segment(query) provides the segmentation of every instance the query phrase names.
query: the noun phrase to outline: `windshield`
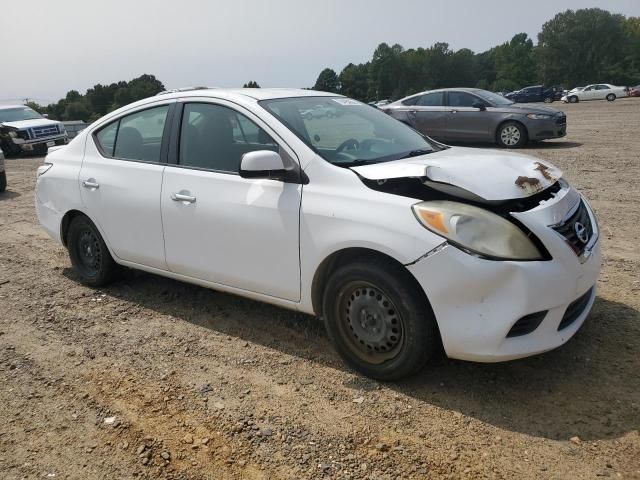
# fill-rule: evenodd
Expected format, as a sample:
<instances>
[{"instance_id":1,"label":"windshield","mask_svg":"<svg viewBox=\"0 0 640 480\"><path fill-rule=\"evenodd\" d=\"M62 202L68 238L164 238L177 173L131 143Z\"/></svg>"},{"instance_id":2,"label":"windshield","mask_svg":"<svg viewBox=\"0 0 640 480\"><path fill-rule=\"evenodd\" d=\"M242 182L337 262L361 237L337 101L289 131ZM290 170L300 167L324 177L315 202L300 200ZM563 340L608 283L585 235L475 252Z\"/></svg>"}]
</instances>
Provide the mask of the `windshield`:
<instances>
[{"instance_id":1,"label":"windshield","mask_svg":"<svg viewBox=\"0 0 640 480\"><path fill-rule=\"evenodd\" d=\"M342 97L298 97L259 101L260 105L276 117L288 128L322 157L333 164L341 166L383 162L432 152L434 148L425 137L377 109L354 100Z\"/></svg>"},{"instance_id":2,"label":"windshield","mask_svg":"<svg viewBox=\"0 0 640 480\"><path fill-rule=\"evenodd\" d=\"M513 104L514 102L502 96L495 93L484 90L476 90L472 92L484 100L485 100L494 106L504 106Z\"/></svg>"},{"instance_id":3,"label":"windshield","mask_svg":"<svg viewBox=\"0 0 640 480\"><path fill-rule=\"evenodd\" d=\"M0 122L8 122L26 120L42 118L42 116L35 111L28 107L15 107L17 108L0 109Z\"/></svg>"}]
</instances>

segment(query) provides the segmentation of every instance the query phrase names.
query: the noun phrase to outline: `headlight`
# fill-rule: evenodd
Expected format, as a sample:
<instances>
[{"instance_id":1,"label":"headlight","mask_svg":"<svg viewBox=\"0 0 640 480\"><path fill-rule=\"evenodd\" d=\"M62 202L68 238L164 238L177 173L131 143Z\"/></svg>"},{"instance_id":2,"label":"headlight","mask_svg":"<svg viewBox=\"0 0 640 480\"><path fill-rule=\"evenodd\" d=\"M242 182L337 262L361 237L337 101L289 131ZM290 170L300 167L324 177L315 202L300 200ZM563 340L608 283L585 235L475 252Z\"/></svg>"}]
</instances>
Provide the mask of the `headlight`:
<instances>
[{"instance_id":1,"label":"headlight","mask_svg":"<svg viewBox=\"0 0 640 480\"><path fill-rule=\"evenodd\" d=\"M17 131L9 131L9 133L8 131L9 137L13 138L17 138L18 136L18 135Z\"/></svg>"},{"instance_id":2,"label":"headlight","mask_svg":"<svg viewBox=\"0 0 640 480\"><path fill-rule=\"evenodd\" d=\"M58 126L59 133L62 134L66 133L66 131L65 127L61 122Z\"/></svg>"},{"instance_id":3,"label":"headlight","mask_svg":"<svg viewBox=\"0 0 640 480\"><path fill-rule=\"evenodd\" d=\"M427 201L412 206L413 212L422 225L432 232L445 238L458 247L483 256L508 260L540 260L544 257L528 236L518 227L500 216L478 207L451 201Z\"/></svg>"},{"instance_id":4,"label":"headlight","mask_svg":"<svg viewBox=\"0 0 640 480\"><path fill-rule=\"evenodd\" d=\"M531 119L547 119L551 118L551 115L543 114L539 114L529 113L531 114L527 114L527 117Z\"/></svg>"}]
</instances>

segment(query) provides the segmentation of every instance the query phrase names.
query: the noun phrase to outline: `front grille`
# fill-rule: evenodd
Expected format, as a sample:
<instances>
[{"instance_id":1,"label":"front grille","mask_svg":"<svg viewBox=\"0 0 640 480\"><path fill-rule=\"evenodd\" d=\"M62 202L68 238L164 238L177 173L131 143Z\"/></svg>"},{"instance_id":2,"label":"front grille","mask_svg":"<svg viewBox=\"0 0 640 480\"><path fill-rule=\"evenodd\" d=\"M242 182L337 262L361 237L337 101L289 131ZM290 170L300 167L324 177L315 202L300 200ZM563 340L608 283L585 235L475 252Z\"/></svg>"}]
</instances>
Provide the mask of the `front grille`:
<instances>
[{"instance_id":1,"label":"front grille","mask_svg":"<svg viewBox=\"0 0 640 480\"><path fill-rule=\"evenodd\" d=\"M583 295L573 302L568 306L558 327L558 331L565 329L573 323L584 311L589 302L592 293L593 287Z\"/></svg>"},{"instance_id":2,"label":"front grille","mask_svg":"<svg viewBox=\"0 0 640 480\"><path fill-rule=\"evenodd\" d=\"M585 248L591 239L594 233L590 217L586 205L581 199L578 207L574 213L564 222L551 227L563 236L574 251L579 257L584 252Z\"/></svg>"},{"instance_id":3,"label":"front grille","mask_svg":"<svg viewBox=\"0 0 640 480\"><path fill-rule=\"evenodd\" d=\"M35 139L39 139L58 135L59 131L57 125L49 125L51 126L34 127L30 129L30 134L31 138Z\"/></svg>"},{"instance_id":4,"label":"front grille","mask_svg":"<svg viewBox=\"0 0 640 480\"><path fill-rule=\"evenodd\" d=\"M556 124L559 125L565 125L566 123L566 117L567 116L563 115L559 117L558 117L556 121Z\"/></svg>"},{"instance_id":5,"label":"front grille","mask_svg":"<svg viewBox=\"0 0 640 480\"><path fill-rule=\"evenodd\" d=\"M547 313L546 309L545 311L538 312L527 315L521 318L515 323L507 334L507 338L508 338L526 335L534 331L540 324L543 320Z\"/></svg>"}]
</instances>

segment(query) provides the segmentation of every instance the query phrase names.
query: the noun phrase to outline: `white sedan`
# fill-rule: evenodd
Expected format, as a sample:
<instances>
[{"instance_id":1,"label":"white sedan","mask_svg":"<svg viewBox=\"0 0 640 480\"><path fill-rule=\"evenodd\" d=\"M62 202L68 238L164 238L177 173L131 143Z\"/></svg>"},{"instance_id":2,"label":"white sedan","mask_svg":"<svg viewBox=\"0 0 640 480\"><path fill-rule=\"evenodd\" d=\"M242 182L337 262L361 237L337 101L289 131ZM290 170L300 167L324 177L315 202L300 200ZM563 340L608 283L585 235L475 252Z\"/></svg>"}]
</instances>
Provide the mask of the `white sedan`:
<instances>
[{"instance_id":1,"label":"white sedan","mask_svg":"<svg viewBox=\"0 0 640 480\"><path fill-rule=\"evenodd\" d=\"M617 98L626 97L628 96L628 91L627 87L621 87L608 84L594 84L583 87L585 88L578 87L567 93L561 100L566 103L576 103L580 101L595 100L604 100L613 101Z\"/></svg>"},{"instance_id":2,"label":"white sedan","mask_svg":"<svg viewBox=\"0 0 640 480\"><path fill-rule=\"evenodd\" d=\"M93 123L69 144L50 153L37 173L36 200L38 219L50 235L65 246L80 280L96 288L114 280L123 266L209 287L322 317L339 353L356 370L379 379L396 379L418 372L442 345L449 357L484 362L510 360L546 351L564 344L582 326L594 302L600 262L597 222L586 200L546 161L510 152L451 147L435 142L376 109L339 95L303 90L267 89L226 90L215 89L171 92L126 106ZM302 113L321 105L340 114L307 120Z\"/></svg>"}]
</instances>

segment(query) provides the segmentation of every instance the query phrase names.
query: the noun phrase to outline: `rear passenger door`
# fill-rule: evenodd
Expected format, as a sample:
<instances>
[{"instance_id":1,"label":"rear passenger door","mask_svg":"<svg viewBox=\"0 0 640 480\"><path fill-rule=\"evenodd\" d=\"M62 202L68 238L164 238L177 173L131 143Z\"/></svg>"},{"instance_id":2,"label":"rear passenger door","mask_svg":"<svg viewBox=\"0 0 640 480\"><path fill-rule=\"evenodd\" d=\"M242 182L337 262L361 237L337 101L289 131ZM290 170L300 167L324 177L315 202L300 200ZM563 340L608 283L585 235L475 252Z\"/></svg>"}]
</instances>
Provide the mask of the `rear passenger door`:
<instances>
[{"instance_id":1,"label":"rear passenger door","mask_svg":"<svg viewBox=\"0 0 640 480\"><path fill-rule=\"evenodd\" d=\"M609 86L602 84L596 85L593 98L597 99L605 99L608 94L612 92Z\"/></svg>"},{"instance_id":2,"label":"rear passenger door","mask_svg":"<svg viewBox=\"0 0 640 480\"><path fill-rule=\"evenodd\" d=\"M487 110L482 110L472 105L477 104L485 104L481 99L467 92L461 91L448 91L447 94L448 111L446 117L446 137L452 140L457 141L471 142L476 141L484 141L492 139L491 128L491 112Z\"/></svg>"},{"instance_id":3,"label":"rear passenger door","mask_svg":"<svg viewBox=\"0 0 640 480\"><path fill-rule=\"evenodd\" d=\"M88 138L79 178L81 197L87 213L100 229L109 247L118 258L130 262L160 269L166 269L160 209L160 193L163 171L165 163L170 113L173 109L172 102L144 107L120 117L93 132Z\"/></svg>"},{"instance_id":4,"label":"rear passenger door","mask_svg":"<svg viewBox=\"0 0 640 480\"><path fill-rule=\"evenodd\" d=\"M446 107L444 101L444 92L431 92L423 95L418 98L415 104L409 107L408 116L411 122L417 130L426 135L436 138L444 138L445 130Z\"/></svg>"}]
</instances>

